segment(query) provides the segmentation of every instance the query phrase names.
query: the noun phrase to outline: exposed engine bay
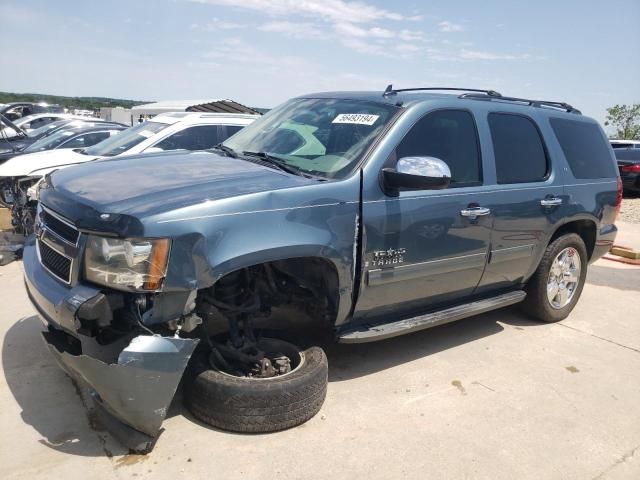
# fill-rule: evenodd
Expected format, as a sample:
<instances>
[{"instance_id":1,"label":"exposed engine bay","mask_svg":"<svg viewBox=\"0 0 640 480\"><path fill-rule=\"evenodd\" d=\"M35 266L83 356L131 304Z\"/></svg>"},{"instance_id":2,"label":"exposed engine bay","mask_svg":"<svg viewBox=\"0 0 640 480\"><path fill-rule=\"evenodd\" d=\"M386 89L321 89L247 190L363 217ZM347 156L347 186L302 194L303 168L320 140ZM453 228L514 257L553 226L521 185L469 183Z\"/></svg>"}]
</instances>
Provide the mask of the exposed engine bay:
<instances>
[{"instance_id":1,"label":"exposed engine bay","mask_svg":"<svg viewBox=\"0 0 640 480\"><path fill-rule=\"evenodd\" d=\"M35 224L37 201L35 187L41 177L24 177L20 178L12 177L6 177L0 180L0 205L11 210L11 221L15 233L25 235L33 233Z\"/></svg>"}]
</instances>

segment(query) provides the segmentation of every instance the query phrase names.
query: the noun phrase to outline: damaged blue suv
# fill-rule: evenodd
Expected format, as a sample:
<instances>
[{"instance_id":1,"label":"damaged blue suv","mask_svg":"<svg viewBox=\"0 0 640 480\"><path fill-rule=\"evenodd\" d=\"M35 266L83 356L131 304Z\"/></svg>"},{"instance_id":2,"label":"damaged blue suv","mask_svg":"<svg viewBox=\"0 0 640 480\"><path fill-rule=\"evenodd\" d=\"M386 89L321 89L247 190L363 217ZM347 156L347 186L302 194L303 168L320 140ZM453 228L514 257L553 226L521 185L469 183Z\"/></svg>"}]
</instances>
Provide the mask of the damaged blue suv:
<instances>
[{"instance_id":1,"label":"damaged blue suv","mask_svg":"<svg viewBox=\"0 0 640 480\"><path fill-rule=\"evenodd\" d=\"M557 322L570 314L582 292L589 263L601 257L613 243L622 191L613 152L601 127L568 104L507 97L491 90L414 88L397 90L390 86L384 91L311 94L286 102L212 150L195 152L180 151L104 160L53 172L40 184L36 231L23 250L27 293L46 324L45 341L61 366L91 394L95 409L118 438L135 451L150 450L182 377L186 407L200 420L223 429L244 432L267 432L299 425L318 412L326 395L328 363L320 344L323 332L330 332L342 343L378 341L518 303L531 316L543 322ZM301 348L283 339L297 338L293 332L304 332L308 348Z\"/></svg>"}]
</instances>

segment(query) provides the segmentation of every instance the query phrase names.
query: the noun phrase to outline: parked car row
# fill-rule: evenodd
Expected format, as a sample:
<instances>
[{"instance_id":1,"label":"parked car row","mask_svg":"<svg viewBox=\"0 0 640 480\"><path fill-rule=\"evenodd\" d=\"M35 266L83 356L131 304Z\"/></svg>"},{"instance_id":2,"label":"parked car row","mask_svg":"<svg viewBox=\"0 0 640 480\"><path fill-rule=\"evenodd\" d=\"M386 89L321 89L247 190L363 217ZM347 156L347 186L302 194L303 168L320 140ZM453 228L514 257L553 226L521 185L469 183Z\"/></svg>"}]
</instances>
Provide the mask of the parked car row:
<instances>
[{"instance_id":1,"label":"parked car row","mask_svg":"<svg viewBox=\"0 0 640 480\"><path fill-rule=\"evenodd\" d=\"M38 103L30 102L14 102L6 104L0 104L0 114L3 115L10 120L14 120L34 114L39 113L63 113L64 109L58 105L52 105L42 102Z\"/></svg>"},{"instance_id":2,"label":"parked car row","mask_svg":"<svg viewBox=\"0 0 640 480\"><path fill-rule=\"evenodd\" d=\"M11 208L13 224L17 233L29 234L33 230L37 200L29 194L30 188L49 172L74 165L110 157L174 150L202 150L214 147L256 119L259 115L188 112L177 112L158 115L150 120L126 129L121 125L108 122L87 122L83 120L72 120L69 116L61 117L34 130L24 131L20 125L30 124L29 117L43 118L37 114L6 125L6 130L13 130L17 133L4 142L11 147L0 153L0 202Z\"/></svg>"}]
</instances>

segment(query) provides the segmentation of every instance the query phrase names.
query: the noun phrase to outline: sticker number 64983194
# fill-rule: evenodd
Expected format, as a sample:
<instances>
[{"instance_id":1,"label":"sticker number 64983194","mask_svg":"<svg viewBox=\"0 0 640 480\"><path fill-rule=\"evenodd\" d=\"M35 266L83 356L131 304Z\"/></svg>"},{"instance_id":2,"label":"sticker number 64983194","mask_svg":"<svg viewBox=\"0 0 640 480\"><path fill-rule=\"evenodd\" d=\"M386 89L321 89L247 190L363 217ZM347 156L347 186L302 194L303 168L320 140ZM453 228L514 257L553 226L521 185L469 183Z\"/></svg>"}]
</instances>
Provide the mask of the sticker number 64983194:
<instances>
[{"instance_id":1,"label":"sticker number 64983194","mask_svg":"<svg viewBox=\"0 0 640 480\"><path fill-rule=\"evenodd\" d=\"M351 124L369 125L373 125L379 117L379 115L365 114L360 113L348 114L344 113L336 116L332 122L332 123Z\"/></svg>"}]
</instances>

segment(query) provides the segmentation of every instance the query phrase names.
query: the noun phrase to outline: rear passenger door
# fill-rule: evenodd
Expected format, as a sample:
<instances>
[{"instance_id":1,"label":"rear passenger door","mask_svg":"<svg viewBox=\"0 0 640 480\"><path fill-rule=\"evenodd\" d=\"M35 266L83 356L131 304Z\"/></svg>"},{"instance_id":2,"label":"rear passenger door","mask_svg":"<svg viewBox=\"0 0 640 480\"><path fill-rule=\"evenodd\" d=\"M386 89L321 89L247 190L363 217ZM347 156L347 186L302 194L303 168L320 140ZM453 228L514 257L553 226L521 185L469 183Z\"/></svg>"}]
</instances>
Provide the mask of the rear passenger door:
<instances>
[{"instance_id":1,"label":"rear passenger door","mask_svg":"<svg viewBox=\"0 0 640 480\"><path fill-rule=\"evenodd\" d=\"M533 118L519 113L494 111L487 114L485 126L489 134L487 139L493 153L495 169L492 173L494 184L486 197L493 216L493 225L490 252L484 274L476 293L480 294L513 286L525 280L534 272L547 240L560 216L564 190L562 171L554 169L550 154L539 127Z\"/></svg>"}]
</instances>

